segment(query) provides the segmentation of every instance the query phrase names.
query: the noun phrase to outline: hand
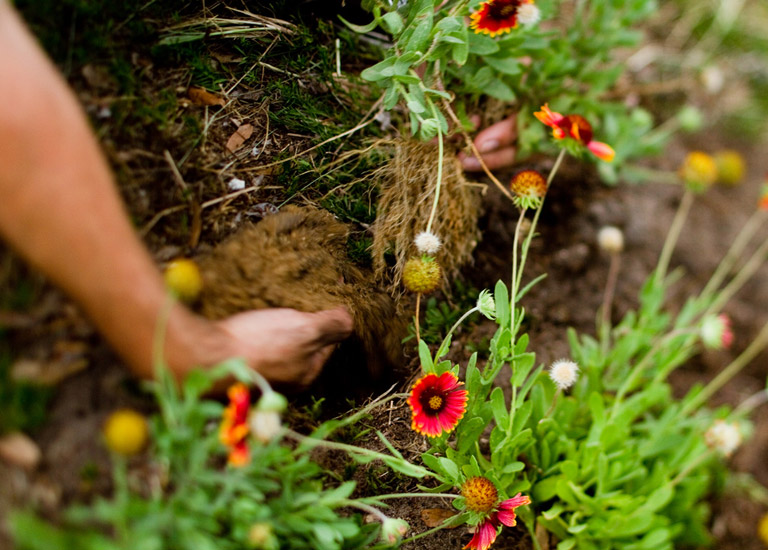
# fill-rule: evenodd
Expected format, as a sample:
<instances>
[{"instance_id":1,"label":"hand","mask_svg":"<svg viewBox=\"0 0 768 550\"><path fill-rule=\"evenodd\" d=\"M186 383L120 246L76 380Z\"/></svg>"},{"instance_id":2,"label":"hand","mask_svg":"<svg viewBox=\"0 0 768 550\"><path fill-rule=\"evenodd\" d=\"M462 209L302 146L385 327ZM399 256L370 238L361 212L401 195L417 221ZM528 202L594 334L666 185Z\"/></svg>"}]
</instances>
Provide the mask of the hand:
<instances>
[{"instance_id":1,"label":"hand","mask_svg":"<svg viewBox=\"0 0 768 550\"><path fill-rule=\"evenodd\" d=\"M484 161L489 170L493 170L510 166L514 163L516 155L516 148L514 144L517 138L516 117L513 115L481 131L474 140L475 146L482 155ZM478 159L474 156L469 156L463 153L458 156L464 169L468 171L481 171L482 167Z\"/></svg>"},{"instance_id":2,"label":"hand","mask_svg":"<svg viewBox=\"0 0 768 550\"><path fill-rule=\"evenodd\" d=\"M352 318L345 308L340 307L315 313L306 313L291 309L270 309L245 312L223 320L217 323L231 339L231 352L233 357L242 357L270 382L303 386L310 384L319 374L323 365L335 348L336 344L347 338L351 334L353 327Z\"/></svg>"}]
</instances>

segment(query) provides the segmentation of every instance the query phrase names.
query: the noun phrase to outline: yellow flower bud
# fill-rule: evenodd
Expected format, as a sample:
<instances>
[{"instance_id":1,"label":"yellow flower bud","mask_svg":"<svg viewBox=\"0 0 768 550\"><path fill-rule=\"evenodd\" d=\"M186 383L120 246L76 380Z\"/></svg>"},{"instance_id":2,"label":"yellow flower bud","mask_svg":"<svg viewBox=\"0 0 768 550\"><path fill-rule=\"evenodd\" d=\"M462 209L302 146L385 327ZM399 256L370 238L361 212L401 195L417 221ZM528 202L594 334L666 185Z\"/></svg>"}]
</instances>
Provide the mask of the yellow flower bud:
<instances>
[{"instance_id":1,"label":"yellow flower bud","mask_svg":"<svg viewBox=\"0 0 768 550\"><path fill-rule=\"evenodd\" d=\"M202 277L197 265L193 260L187 259L179 259L171 262L164 271L164 278L166 286L173 294L181 300L189 303L195 301L201 292L203 285Z\"/></svg>"},{"instance_id":2,"label":"yellow flower bud","mask_svg":"<svg viewBox=\"0 0 768 550\"><path fill-rule=\"evenodd\" d=\"M139 453L145 447L148 437L148 427L147 422L144 416L137 412L129 409L121 409L111 414L104 425L103 432L104 439L107 446L110 450L116 453L128 456Z\"/></svg>"}]
</instances>

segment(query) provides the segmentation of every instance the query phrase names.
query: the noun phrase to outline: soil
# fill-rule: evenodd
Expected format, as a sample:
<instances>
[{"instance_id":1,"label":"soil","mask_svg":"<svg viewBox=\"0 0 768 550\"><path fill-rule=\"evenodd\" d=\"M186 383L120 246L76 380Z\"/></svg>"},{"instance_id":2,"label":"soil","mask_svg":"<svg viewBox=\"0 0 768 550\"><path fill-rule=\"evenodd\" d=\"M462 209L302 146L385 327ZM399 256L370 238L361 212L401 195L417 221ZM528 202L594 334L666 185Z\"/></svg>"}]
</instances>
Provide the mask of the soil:
<instances>
[{"instance_id":1,"label":"soil","mask_svg":"<svg viewBox=\"0 0 768 550\"><path fill-rule=\"evenodd\" d=\"M583 333L594 333L596 314L602 303L609 260L595 245L597 231L604 225L615 225L623 229L626 241L613 307L613 321L637 305L637 292L655 264L682 192L678 186L651 183L637 186L606 187L598 181L590 166L568 158L548 195L527 270L530 277L547 272L547 276L525 299L531 345L540 362L547 363L570 354L565 333L569 326ZM51 516L65 504L109 492L109 459L97 436L105 416L122 405L150 412L153 405L114 354L106 346L78 311L54 289L47 288L27 316L35 322L10 331L15 358L41 362L57 356L59 369L70 367L74 372L57 381L45 424L32 436L42 450L43 462L32 472L0 462L0 517L13 507L32 504ZM678 165L687 150L698 147L711 151L721 144L741 150L750 169L744 186L714 189L697 199L671 263L686 273L672 291L671 307L679 307L690 293L701 288L754 207L759 183L768 169L768 158L763 153L765 144L704 143L676 141L668 150L659 167L669 169ZM680 395L695 383L710 379L744 349L768 319L768 274L764 268L725 309L732 318L736 337L731 351L708 351L674 373L673 384ZM462 276L476 288L492 288L498 279L508 280L511 272L511 243L518 211L490 185L483 199L482 236L472 263L463 269ZM713 499L712 531L721 550L756 550L764 548L755 533L757 521L767 508L734 491ZM751 473L764 486L768 485L768 416L764 406L754 412L754 434L730 460L735 471ZM405 455L414 457L427 448L423 440L410 432L408 409L394 406L369 421L384 432ZM768 369L768 354L764 353L712 399L714 404L737 404L764 387ZM267 188L227 205L229 215L203 213L203 246L215 244L228 231L235 214L274 199ZM470 356L464 344L492 337L495 323L477 320L460 332L451 349L452 359L461 362ZM411 546L431 550L463 547L470 539L465 528L457 528L421 540ZM407 519L416 532L423 529L422 510L441 506L432 502L406 502L390 509L393 515ZM166 233L158 231L145 238L160 263L177 253L185 244L169 240ZM532 547L523 529L505 529L492 547L500 550ZM130 210L145 219L147 214L136 188L123 188ZM132 145L107 141L106 148L117 170L127 169L119 152ZM552 159L534 159L516 168L548 169ZM75 78L73 84L83 98L88 95L87 84ZM154 144L154 162L170 144ZM9 541L0 530L0 548L11 548ZM307 141L299 136L292 148L303 150ZM415 354L409 349L410 364L415 372ZM169 177L157 171L149 178Z\"/></svg>"}]
</instances>

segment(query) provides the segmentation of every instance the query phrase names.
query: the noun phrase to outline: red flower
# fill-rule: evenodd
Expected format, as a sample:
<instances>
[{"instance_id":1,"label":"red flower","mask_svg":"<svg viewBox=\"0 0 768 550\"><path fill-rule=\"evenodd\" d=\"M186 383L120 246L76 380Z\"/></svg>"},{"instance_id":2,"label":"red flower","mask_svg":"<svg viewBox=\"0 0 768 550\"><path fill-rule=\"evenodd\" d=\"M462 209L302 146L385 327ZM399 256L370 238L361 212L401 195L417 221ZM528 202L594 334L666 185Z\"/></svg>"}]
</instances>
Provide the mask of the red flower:
<instances>
[{"instance_id":1,"label":"red flower","mask_svg":"<svg viewBox=\"0 0 768 550\"><path fill-rule=\"evenodd\" d=\"M449 371L439 376L435 374L427 374L416 382L412 388L408 403L412 411L412 429L423 435L434 437L453 430L466 411L467 397L467 391L458 389L461 384L456 376Z\"/></svg>"},{"instance_id":2,"label":"red flower","mask_svg":"<svg viewBox=\"0 0 768 550\"><path fill-rule=\"evenodd\" d=\"M765 211L768 211L768 183L764 183L762 187L761 195L758 204L758 208ZM768 181L768 174L766 178Z\"/></svg>"},{"instance_id":3,"label":"red flower","mask_svg":"<svg viewBox=\"0 0 768 550\"><path fill-rule=\"evenodd\" d=\"M463 549L478 550L485 550L489 548L495 540L498 534L498 530L497 526L492 519L489 518L478 525L472 538L468 544Z\"/></svg>"},{"instance_id":4,"label":"red flower","mask_svg":"<svg viewBox=\"0 0 768 550\"><path fill-rule=\"evenodd\" d=\"M471 14L471 22L470 27L477 33L483 33L488 34L492 37L509 31L518 26L518 9L523 4L532 4L534 0L487 0L481 3L478 10Z\"/></svg>"},{"instance_id":5,"label":"red flower","mask_svg":"<svg viewBox=\"0 0 768 550\"><path fill-rule=\"evenodd\" d=\"M589 122L582 115L574 114L564 116L559 113L551 111L546 104L541 107L541 111L533 113L537 119L546 125L552 128L554 137L559 140L567 138L574 139L582 144L600 159L609 162L613 160L615 153L613 149L607 144L593 140L593 131Z\"/></svg>"},{"instance_id":6,"label":"red flower","mask_svg":"<svg viewBox=\"0 0 768 550\"><path fill-rule=\"evenodd\" d=\"M248 387L241 383L237 383L229 387L227 394L230 402L223 414L223 419L220 427L219 436L221 442L230 448L228 462L234 466L243 466L249 462L250 456L246 440L249 431L249 427L247 422L250 399Z\"/></svg>"},{"instance_id":7,"label":"red flower","mask_svg":"<svg viewBox=\"0 0 768 550\"><path fill-rule=\"evenodd\" d=\"M463 548L473 550L487 550L495 540L498 534L500 524L512 527L516 525L516 515L514 511L517 507L530 504L531 500L528 496L522 496L519 492L517 495L500 503L495 508L491 506L487 517L477 527L471 541ZM487 486L493 487L494 496L496 489L490 481L482 477L476 477L468 479L462 487L462 495L466 497L467 507L475 511L480 511L486 507ZM483 499L478 499L476 493L482 493ZM473 499L479 502L469 502Z\"/></svg>"}]
</instances>

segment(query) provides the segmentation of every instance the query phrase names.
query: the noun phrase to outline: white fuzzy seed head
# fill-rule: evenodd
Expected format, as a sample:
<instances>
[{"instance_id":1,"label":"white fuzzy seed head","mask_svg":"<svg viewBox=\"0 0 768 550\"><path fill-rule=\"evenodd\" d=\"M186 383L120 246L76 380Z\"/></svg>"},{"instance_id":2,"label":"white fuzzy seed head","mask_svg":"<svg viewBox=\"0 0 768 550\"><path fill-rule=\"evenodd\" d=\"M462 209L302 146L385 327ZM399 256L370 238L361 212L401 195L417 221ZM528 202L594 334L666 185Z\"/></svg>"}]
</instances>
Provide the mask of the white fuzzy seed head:
<instances>
[{"instance_id":1,"label":"white fuzzy seed head","mask_svg":"<svg viewBox=\"0 0 768 550\"><path fill-rule=\"evenodd\" d=\"M549 375L553 382L554 382L558 389L563 390L570 388L576 381L578 377L579 369L578 365L572 361L561 359L553 363L549 370Z\"/></svg>"},{"instance_id":2,"label":"white fuzzy seed head","mask_svg":"<svg viewBox=\"0 0 768 550\"><path fill-rule=\"evenodd\" d=\"M715 421L711 427L704 434L706 445L713 449L728 457L738 448L742 441L742 437L739 429L736 423L729 423L720 419Z\"/></svg>"},{"instance_id":3,"label":"white fuzzy seed head","mask_svg":"<svg viewBox=\"0 0 768 550\"><path fill-rule=\"evenodd\" d=\"M420 254L434 255L441 247L441 240L434 233L425 231L420 233L415 237L414 242Z\"/></svg>"},{"instance_id":4,"label":"white fuzzy seed head","mask_svg":"<svg viewBox=\"0 0 768 550\"><path fill-rule=\"evenodd\" d=\"M263 443L267 443L276 437L282 430L282 425L279 413L272 411L264 411L256 410L251 413L249 420L249 426L252 434L255 439Z\"/></svg>"},{"instance_id":5,"label":"white fuzzy seed head","mask_svg":"<svg viewBox=\"0 0 768 550\"><path fill-rule=\"evenodd\" d=\"M539 8L532 3L527 3L519 6L517 12L517 18L520 24L527 26L534 25L540 20L541 14Z\"/></svg>"},{"instance_id":6,"label":"white fuzzy seed head","mask_svg":"<svg viewBox=\"0 0 768 550\"><path fill-rule=\"evenodd\" d=\"M621 252L624 247L624 237L622 231L618 228L614 226L604 226L599 230L597 238L599 247L604 250L612 254Z\"/></svg>"}]
</instances>

